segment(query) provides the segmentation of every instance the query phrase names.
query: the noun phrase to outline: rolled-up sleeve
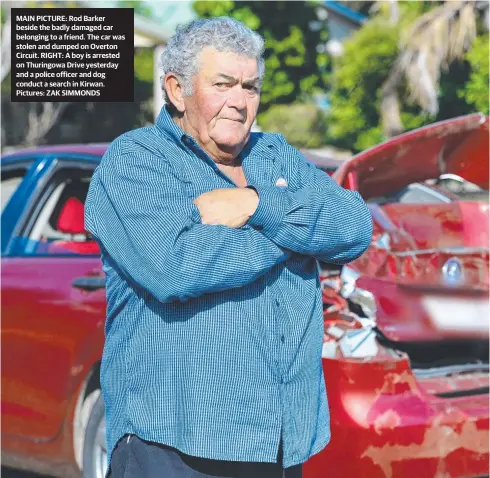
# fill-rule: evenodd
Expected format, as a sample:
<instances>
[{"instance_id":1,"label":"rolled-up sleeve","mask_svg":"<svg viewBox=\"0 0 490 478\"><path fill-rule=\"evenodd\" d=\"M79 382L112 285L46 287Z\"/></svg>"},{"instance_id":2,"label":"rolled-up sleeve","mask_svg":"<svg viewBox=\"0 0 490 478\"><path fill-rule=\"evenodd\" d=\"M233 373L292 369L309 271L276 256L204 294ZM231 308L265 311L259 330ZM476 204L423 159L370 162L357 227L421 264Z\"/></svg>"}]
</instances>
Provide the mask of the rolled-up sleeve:
<instances>
[{"instance_id":1,"label":"rolled-up sleeve","mask_svg":"<svg viewBox=\"0 0 490 478\"><path fill-rule=\"evenodd\" d=\"M200 220L199 210L188 196L168 161L163 156L157 156L126 139L119 139L112 144L93 176L85 207L85 218L86 226L127 279L137 284L162 302L178 300L183 301L207 293L221 291L251 283L290 256L290 252L284 250L269 238L252 228L233 229L223 226L203 225Z\"/></svg>"}]
</instances>

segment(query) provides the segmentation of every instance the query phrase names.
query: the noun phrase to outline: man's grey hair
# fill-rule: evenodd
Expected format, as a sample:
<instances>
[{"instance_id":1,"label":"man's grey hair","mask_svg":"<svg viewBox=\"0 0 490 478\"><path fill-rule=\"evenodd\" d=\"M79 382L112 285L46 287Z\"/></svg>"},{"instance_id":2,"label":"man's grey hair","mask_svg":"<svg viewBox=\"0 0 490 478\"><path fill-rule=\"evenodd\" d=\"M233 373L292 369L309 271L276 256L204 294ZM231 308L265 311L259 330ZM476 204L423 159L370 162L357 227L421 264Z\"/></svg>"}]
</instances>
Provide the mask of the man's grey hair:
<instances>
[{"instance_id":1,"label":"man's grey hair","mask_svg":"<svg viewBox=\"0 0 490 478\"><path fill-rule=\"evenodd\" d=\"M218 17L210 19L195 20L184 26L179 26L176 32L169 40L164 51L161 56L160 66L163 71L161 78L163 97L167 105L170 104L164 85L164 77L169 72L175 73L182 83L184 95L189 96L193 94L193 85L192 81L199 68L198 57L203 47L211 47L221 52L232 52L242 56L257 59L260 82L262 81L265 71L264 61L262 56L264 51L264 41L262 37L240 22L230 17Z\"/></svg>"}]
</instances>

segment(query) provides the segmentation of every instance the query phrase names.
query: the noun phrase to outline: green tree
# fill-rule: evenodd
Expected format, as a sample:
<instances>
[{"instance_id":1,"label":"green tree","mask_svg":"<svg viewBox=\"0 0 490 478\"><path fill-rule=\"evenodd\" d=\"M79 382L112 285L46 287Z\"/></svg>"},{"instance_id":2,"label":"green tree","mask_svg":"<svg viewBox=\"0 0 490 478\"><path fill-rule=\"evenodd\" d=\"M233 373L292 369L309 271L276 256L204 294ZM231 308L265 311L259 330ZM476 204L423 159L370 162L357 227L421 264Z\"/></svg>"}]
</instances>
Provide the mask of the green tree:
<instances>
[{"instance_id":1,"label":"green tree","mask_svg":"<svg viewBox=\"0 0 490 478\"><path fill-rule=\"evenodd\" d=\"M476 39L472 48L466 55L466 59L470 65L471 70L469 79L465 84L458 92L459 96L465 99L467 103L471 104L479 111L489 115L489 34L480 36Z\"/></svg>"},{"instance_id":2,"label":"green tree","mask_svg":"<svg viewBox=\"0 0 490 478\"><path fill-rule=\"evenodd\" d=\"M140 47L134 49L134 53L135 99L139 98L141 102L141 108L139 118L140 124L145 124L150 121L152 114L153 97L152 92L154 77L154 52L152 47ZM133 8L135 14L143 16L150 19L154 19L153 9L149 3L139 0L119 0L117 6L121 8Z\"/></svg>"},{"instance_id":3,"label":"green tree","mask_svg":"<svg viewBox=\"0 0 490 478\"><path fill-rule=\"evenodd\" d=\"M379 113L380 101L379 90L389 73L391 66L397 55L398 51L397 43L398 37L397 29L381 19L376 19L367 23L344 43L344 53L336 62L332 78L332 86L329 94L330 106L328 117L328 136L329 142L346 149L359 151L382 140L382 133Z\"/></svg>"},{"instance_id":4,"label":"green tree","mask_svg":"<svg viewBox=\"0 0 490 478\"><path fill-rule=\"evenodd\" d=\"M137 0L119 0L117 7L120 8L133 8L135 13L146 17L151 18L153 14L153 11L150 5L149 5L143 1Z\"/></svg>"},{"instance_id":5,"label":"green tree","mask_svg":"<svg viewBox=\"0 0 490 478\"><path fill-rule=\"evenodd\" d=\"M412 23L406 26L397 21L396 26L402 31L399 53L382 88L381 116L385 135L389 137L402 133L405 128L400 111L400 91L406 84L411 100L424 112L431 115L438 115L442 88L441 77L453 65L464 61L465 54L470 51L477 34L482 12L489 5L485 3L465 0L451 1L435 3Z\"/></svg>"},{"instance_id":6,"label":"green tree","mask_svg":"<svg viewBox=\"0 0 490 478\"><path fill-rule=\"evenodd\" d=\"M325 144L325 133L327 128L325 114L313 103L294 103L290 105L281 105L273 106L261 116L260 125L263 130L270 132L277 132L283 134L289 143L298 148L317 148Z\"/></svg>"},{"instance_id":7,"label":"green tree","mask_svg":"<svg viewBox=\"0 0 490 478\"><path fill-rule=\"evenodd\" d=\"M396 22L391 20L393 13L385 2L378 7L366 23L344 43L344 55L335 62L329 95L330 107L328 118L328 142L343 148L359 151L371 146L391 136L393 125L397 134L404 130L409 130L432 122L476 111L475 104L480 109L488 97L488 40L476 40L474 50L469 51L464 58L450 62L446 67L441 63L436 87L437 97L437 108L429 111L421 105L420 97L414 94L414 83L418 78L413 72L409 75L403 74L396 78L394 99L399 123L396 120L383 127L382 114L387 84L392 76L394 67L405 49L408 32L413 31L413 25L432 19L431 13L437 17L442 2L397 2L398 16ZM402 125L401 131L397 129L398 124Z\"/></svg>"},{"instance_id":8,"label":"green tree","mask_svg":"<svg viewBox=\"0 0 490 478\"><path fill-rule=\"evenodd\" d=\"M199 1L192 4L195 11L201 19L219 16L230 16L242 22L265 38L265 50L264 54L266 71L261 97L261 114L273 105L291 103L299 99L306 100L318 91L323 91L327 85L330 63L328 54L317 47L326 43L327 35L325 24L318 19L316 12L317 2L278 1L272 2L248 1Z\"/></svg>"}]
</instances>

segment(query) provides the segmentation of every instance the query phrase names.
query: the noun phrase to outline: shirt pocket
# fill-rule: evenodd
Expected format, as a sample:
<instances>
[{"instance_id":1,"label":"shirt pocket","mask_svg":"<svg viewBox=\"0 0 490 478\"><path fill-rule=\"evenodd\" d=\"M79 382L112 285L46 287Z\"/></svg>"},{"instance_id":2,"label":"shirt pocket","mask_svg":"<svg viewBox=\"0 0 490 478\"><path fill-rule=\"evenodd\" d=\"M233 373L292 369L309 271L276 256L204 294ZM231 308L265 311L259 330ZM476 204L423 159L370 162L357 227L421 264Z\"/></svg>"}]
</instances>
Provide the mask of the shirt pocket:
<instances>
[{"instance_id":1,"label":"shirt pocket","mask_svg":"<svg viewBox=\"0 0 490 478\"><path fill-rule=\"evenodd\" d=\"M297 182L295 177L293 173L287 165L283 159L277 159L275 167L272 176L271 185L279 188L283 188L290 192L295 192L298 188Z\"/></svg>"},{"instance_id":2,"label":"shirt pocket","mask_svg":"<svg viewBox=\"0 0 490 478\"><path fill-rule=\"evenodd\" d=\"M293 193L297 191L302 188L300 178L299 172L295 169L296 161L288 161L288 158L277 158L276 161L277 168L274 172L273 177L273 185L276 185L278 187L286 187L289 192Z\"/></svg>"}]
</instances>

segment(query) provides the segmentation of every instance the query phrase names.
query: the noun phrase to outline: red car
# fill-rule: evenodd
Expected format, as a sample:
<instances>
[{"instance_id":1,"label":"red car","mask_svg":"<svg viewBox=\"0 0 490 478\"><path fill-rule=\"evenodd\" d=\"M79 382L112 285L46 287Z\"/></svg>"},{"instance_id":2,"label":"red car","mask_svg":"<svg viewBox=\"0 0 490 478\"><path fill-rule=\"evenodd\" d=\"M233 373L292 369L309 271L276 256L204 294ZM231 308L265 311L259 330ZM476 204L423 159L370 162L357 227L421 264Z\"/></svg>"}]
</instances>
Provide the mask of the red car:
<instances>
[{"instance_id":1,"label":"red car","mask_svg":"<svg viewBox=\"0 0 490 478\"><path fill-rule=\"evenodd\" d=\"M304 465L304 478L464 477L488 475L488 311L488 276L481 272L484 263L488 264L488 236L482 237L488 225L488 205L460 200L461 192L447 193L448 182L472 195L483 194L479 187L488 188L488 119L476 114L408 133L342 164L332 176L347 188L358 189L371 204L376 226L372 245L363 257L344 269L322 264L325 317L324 367L332 416L332 443ZM105 314L105 290L97 246L83 226L83 205L91 176L107 146L103 145L43 147L2 156L2 464L63 477L79 476L82 468L84 478L102 478L106 467L103 403L100 393L99 372ZM407 198L418 188L434 197L411 204Z\"/></svg>"},{"instance_id":2,"label":"red car","mask_svg":"<svg viewBox=\"0 0 490 478\"><path fill-rule=\"evenodd\" d=\"M374 231L371 245L363 256L341 270L324 265L325 338L323 360L332 418L332 440L328 447L305 464L305 478L343 477L390 478L476 477L489 475L489 359L488 236L489 124L487 116L476 114L432 125L403 135L359 154L344 164L332 176L346 188L358 190L369 204L374 219Z\"/></svg>"}]
</instances>

